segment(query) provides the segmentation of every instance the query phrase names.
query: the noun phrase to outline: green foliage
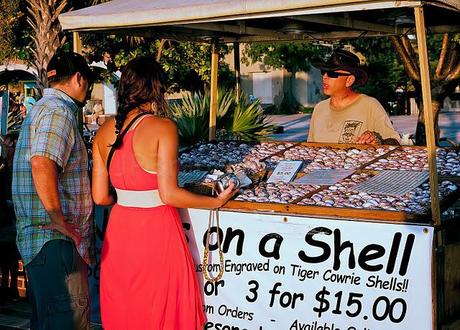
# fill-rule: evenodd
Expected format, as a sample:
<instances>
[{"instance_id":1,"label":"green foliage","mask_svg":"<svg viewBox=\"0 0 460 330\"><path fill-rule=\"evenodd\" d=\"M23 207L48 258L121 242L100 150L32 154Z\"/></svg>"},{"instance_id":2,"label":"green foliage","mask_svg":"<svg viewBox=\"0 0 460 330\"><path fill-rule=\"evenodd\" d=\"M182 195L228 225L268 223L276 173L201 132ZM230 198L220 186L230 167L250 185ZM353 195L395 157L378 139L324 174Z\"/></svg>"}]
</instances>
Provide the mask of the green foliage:
<instances>
[{"instance_id":1,"label":"green foliage","mask_svg":"<svg viewBox=\"0 0 460 330\"><path fill-rule=\"evenodd\" d=\"M207 140L209 135L209 120L210 98L209 93L196 92L194 93L183 93L181 100L175 103L170 106L170 112L177 125L180 139L182 145L188 145ZM226 116L233 103L233 97L231 93L219 91L218 94L218 105L216 117L218 124L221 122L222 118Z\"/></svg>"},{"instance_id":2,"label":"green foliage","mask_svg":"<svg viewBox=\"0 0 460 330\"><path fill-rule=\"evenodd\" d=\"M238 101L233 91L226 91L220 90L218 93L218 106L216 118L216 125L219 137L223 139L235 139L248 141L257 140L264 135L268 133L271 127L266 121L265 116L259 102L250 103L245 95L241 95ZM209 93L196 92L183 94L183 99L170 106L171 114L177 125L181 145L191 145L198 142L207 140L209 135L209 120L210 98Z\"/></svg>"},{"instance_id":3,"label":"green foliage","mask_svg":"<svg viewBox=\"0 0 460 330\"><path fill-rule=\"evenodd\" d=\"M162 51L160 62L168 75L171 83L171 91L178 91L182 89L193 91L203 91L209 87L211 75L211 45L206 43L182 42L168 41ZM219 48L219 55L220 61L229 52L227 45L221 45ZM221 61L219 64L219 71L228 70L228 65Z\"/></svg>"},{"instance_id":4,"label":"green foliage","mask_svg":"<svg viewBox=\"0 0 460 330\"><path fill-rule=\"evenodd\" d=\"M307 42L280 42L276 43L256 43L246 45L243 52L243 60L249 63L250 61L253 63L258 61L262 62L269 67L277 69L283 68L292 73L300 71L308 71L310 68L310 60L321 57L329 49L322 46Z\"/></svg>"},{"instance_id":5,"label":"green foliage","mask_svg":"<svg viewBox=\"0 0 460 330\"><path fill-rule=\"evenodd\" d=\"M157 56L160 49L161 49L160 63L168 76L169 86L169 91L173 92L177 92L181 90L198 91L204 91L210 82L211 66L211 45L203 43L179 42L168 40L162 44L161 40L144 38L129 38L112 35L106 36L102 36L98 34L84 34L84 41L86 54L90 61L99 61L103 53L107 51L111 54L117 68L122 68L128 61L137 56L142 55L153 55ZM222 45L219 50L221 61L228 52L228 46ZM228 65L222 62L219 65L220 74L225 75L228 71Z\"/></svg>"},{"instance_id":6,"label":"green foliage","mask_svg":"<svg viewBox=\"0 0 460 330\"><path fill-rule=\"evenodd\" d=\"M23 118L20 107L16 105L14 105L8 113L7 120L7 129L9 132L12 131L19 131L24 118Z\"/></svg>"},{"instance_id":7,"label":"green foliage","mask_svg":"<svg viewBox=\"0 0 460 330\"><path fill-rule=\"evenodd\" d=\"M358 91L377 98L388 111L392 111L391 103L392 105L397 97L395 91L398 87L402 87L405 91L409 87L410 83L408 77L402 64L399 63L396 52L388 38L384 37L382 38L373 38L359 39L351 42L355 50L363 54L366 59L367 70L369 78L365 86L356 88Z\"/></svg>"},{"instance_id":8,"label":"green foliage","mask_svg":"<svg viewBox=\"0 0 460 330\"><path fill-rule=\"evenodd\" d=\"M308 114L312 114L314 109L314 107L303 107L303 110L302 108L301 113Z\"/></svg>"},{"instance_id":9,"label":"green foliage","mask_svg":"<svg viewBox=\"0 0 460 330\"><path fill-rule=\"evenodd\" d=\"M176 104L171 106L170 109L177 126L181 145L192 144L205 140L208 133L208 125L206 119L206 114L208 113L205 106L204 98L199 94L191 95L193 94L185 94L181 104Z\"/></svg>"},{"instance_id":10,"label":"green foliage","mask_svg":"<svg viewBox=\"0 0 460 330\"><path fill-rule=\"evenodd\" d=\"M391 43L387 37L377 38L359 39L351 42L355 49L363 54L367 60L369 79L366 85L357 89L359 91L375 97L380 101L388 111L392 111L390 104L394 103L397 98L395 90L399 87L406 91L414 91L414 87L408 76ZM438 62L440 53L443 35L441 34L429 34L427 37L427 43L429 54L431 72L434 72ZM452 34L451 39L458 43L460 34ZM416 44L414 40L414 47L416 51Z\"/></svg>"},{"instance_id":11,"label":"green foliage","mask_svg":"<svg viewBox=\"0 0 460 330\"><path fill-rule=\"evenodd\" d=\"M264 114L264 111L260 104L259 99L251 103L243 92L241 94L235 105L232 115L228 118L227 122L223 123L225 129L229 134L232 139L248 141L258 140L265 135L269 134L273 127L268 123Z\"/></svg>"},{"instance_id":12,"label":"green foliage","mask_svg":"<svg viewBox=\"0 0 460 330\"><path fill-rule=\"evenodd\" d=\"M14 28L18 23L19 5L18 1L6 0L0 0L0 4L1 8L0 13L0 63L2 63L6 60L13 57L15 52L14 45L15 47L15 37Z\"/></svg>"}]
</instances>

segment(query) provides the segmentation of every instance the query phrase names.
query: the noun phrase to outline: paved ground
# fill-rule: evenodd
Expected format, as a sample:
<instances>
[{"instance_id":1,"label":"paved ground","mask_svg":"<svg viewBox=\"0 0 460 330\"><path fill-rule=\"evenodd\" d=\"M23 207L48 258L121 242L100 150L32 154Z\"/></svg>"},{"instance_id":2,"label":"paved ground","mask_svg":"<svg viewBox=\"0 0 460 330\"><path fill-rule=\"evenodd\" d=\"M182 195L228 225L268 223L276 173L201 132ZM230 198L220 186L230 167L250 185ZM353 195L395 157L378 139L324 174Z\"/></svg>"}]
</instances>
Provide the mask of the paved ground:
<instances>
[{"instance_id":1,"label":"paved ground","mask_svg":"<svg viewBox=\"0 0 460 330\"><path fill-rule=\"evenodd\" d=\"M29 320L31 316L31 308L26 298L22 298L18 301L14 302L0 305L0 330L9 330L26 329L30 329L30 324ZM91 330L102 330L102 326L99 324L91 324Z\"/></svg>"},{"instance_id":2,"label":"paved ground","mask_svg":"<svg viewBox=\"0 0 460 330\"><path fill-rule=\"evenodd\" d=\"M310 120L310 115L297 114L295 115L275 115L270 117L273 123L284 127L284 133L280 134L276 134L272 136L275 139L281 141L306 141ZM441 131L441 137L444 137L456 142L457 144L460 143L460 112L440 113L439 124ZM396 130L402 134L415 134L417 118L416 116L391 116L391 119Z\"/></svg>"},{"instance_id":3,"label":"paved ground","mask_svg":"<svg viewBox=\"0 0 460 330\"><path fill-rule=\"evenodd\" d=\"M2 305L0 305L0 329L4 330L17 329L29 329L29 320L31 312L30 310L30 306L26 300L21 300L16 302Z\"/></svg>"}]
</instances>

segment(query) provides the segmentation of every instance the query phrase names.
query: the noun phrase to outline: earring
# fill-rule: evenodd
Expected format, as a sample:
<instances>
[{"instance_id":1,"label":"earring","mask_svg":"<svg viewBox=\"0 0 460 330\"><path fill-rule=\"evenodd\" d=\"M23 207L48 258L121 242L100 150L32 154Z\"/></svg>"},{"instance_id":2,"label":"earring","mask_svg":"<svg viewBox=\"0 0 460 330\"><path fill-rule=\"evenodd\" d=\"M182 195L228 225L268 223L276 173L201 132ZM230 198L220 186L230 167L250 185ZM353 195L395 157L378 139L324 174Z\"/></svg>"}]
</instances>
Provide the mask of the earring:
<instances>
[{"instance_id":1,"label":"earring","mask_svg":"<svg viewBox=\"0 0 460 330\"><path fill-rule=\"evenodd\" d=\"M157 106L156 102L151 102L150 107L152 113L156 115L157 113Z\"/></svg>"}]
</instances>

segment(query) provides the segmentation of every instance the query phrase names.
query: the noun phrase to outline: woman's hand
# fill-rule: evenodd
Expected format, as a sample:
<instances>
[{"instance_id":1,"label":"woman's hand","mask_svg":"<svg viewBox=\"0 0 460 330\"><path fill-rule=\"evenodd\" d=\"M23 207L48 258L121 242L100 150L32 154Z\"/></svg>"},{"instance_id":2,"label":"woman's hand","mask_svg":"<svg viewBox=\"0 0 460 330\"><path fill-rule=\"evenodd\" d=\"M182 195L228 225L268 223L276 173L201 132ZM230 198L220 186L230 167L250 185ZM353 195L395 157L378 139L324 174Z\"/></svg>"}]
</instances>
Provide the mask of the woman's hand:
<instances>
[{"instance_id":1,"label":"woman's hand","mask_svg":"<svg viewBox=\"0 0 460 330\"><path fill-rule=\"evenodd\" d=\"M231 180L229 186L217 196L217 200L219 201L219 207L223 206L238 190L233 188L235 187L233 180Z\"/></svg>"}]
</instances>

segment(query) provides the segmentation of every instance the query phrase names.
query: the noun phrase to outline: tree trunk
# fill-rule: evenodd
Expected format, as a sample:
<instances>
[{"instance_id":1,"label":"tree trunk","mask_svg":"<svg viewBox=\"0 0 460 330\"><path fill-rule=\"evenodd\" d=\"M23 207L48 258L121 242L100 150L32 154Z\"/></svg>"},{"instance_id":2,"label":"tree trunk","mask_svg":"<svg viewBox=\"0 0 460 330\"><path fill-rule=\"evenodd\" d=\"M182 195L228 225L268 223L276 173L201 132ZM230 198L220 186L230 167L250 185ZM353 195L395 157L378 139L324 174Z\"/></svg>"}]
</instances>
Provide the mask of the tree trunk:
<instances>
[{"instance_id":1,"label":"tree trunk","mask_svg":"<svg viewBox=\"0 0 460 330\"><path fill-rule=\"evenodd\" d=\"M422 146L426 146L426 136L425 121L423 107L423 102L419 102L418 106L420 110L418 116L415 137L415 145ZM436 145L439 145L440 135L439 123L438 122L439 117L439 113L441 109L441 103L436 101L432 101L432 107L434 126L435 135L435 139Z\"/></svg>"},{"instance_id":2,"label":"tree trunk","mask_svg":"<svg viewBox=\"0 0 460 330\"><path fill-rule=\"evenodd\" d=\"M459 48L457 44L446 32L443 36L441 48L436 68L432 68L431 87L433 117L434 121L435 139L437 146L439 143L440 136L439 123L438 125L439 112L442 106L444 99L453 92L460 82L460 59ZM407 36L391 36L390 40L409 77L412 81L418 95L421 95L420 74L415 55L416 52ZM419 102L419 115L416 130L415 140L416 145L426 145L426 136L423 105Z\"/></svg>"},{"instance_id":3,"label":"tree trunk","mask_svg":"<svg viewBox=\"0 0 460 330\"><path fill-rule=\"evenodd\" d=\"M162 54L165 42L166 42L166 39L162 39L161 38L160 43L157 50L156 59L157 62L161 62L160 61Z\"/></svg>"}]
</instances>

